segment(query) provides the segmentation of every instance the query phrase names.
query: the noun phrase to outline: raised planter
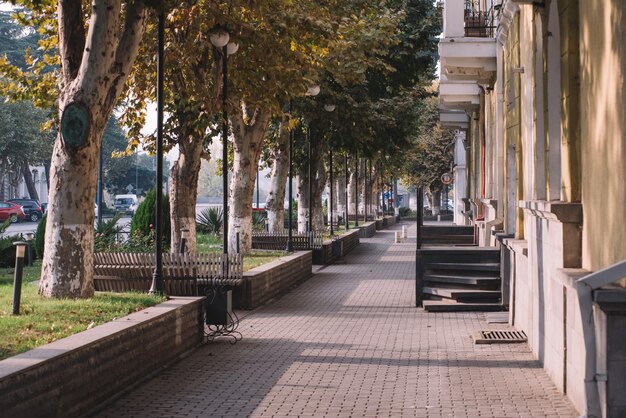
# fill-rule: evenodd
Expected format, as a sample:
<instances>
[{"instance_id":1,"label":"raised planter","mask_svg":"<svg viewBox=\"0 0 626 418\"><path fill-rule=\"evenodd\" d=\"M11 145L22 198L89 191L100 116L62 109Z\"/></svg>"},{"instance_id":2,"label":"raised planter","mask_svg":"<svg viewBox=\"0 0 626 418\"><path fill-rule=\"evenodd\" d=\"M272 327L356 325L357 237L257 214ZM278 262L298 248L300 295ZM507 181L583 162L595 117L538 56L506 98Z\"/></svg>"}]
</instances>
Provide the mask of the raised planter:
<instances>
[{"instance_id":1,"label":"raised planter","mask_svg":"<svg viewBox=\"0 0 626 418\"><path fill-rule=\"evenodd\" d=\"M342 244L342 252L341 256L345 256L347 254L360 244L360 228L358 229L353 229L350 231L341 235L333 240L325 240L321 249L313 251L313 264L320 265L325 265L330 264L340 258L336 253L333 253L333 241L341 240Z\"/></svg>"},{"instance_id":2,"label":"raised planter","mask_svg":"<svg viewBox=\"0 0 626 418\"><path fill-rule=\"evenodd\" d=\"M393 225L396 223L396 217L394 216L385 216L381 219L377 219L376 222L376 230L381 230Z\"/></svg>"},{"instance_id":3,"label":"raised planter","mask_svg":"<svg viewBox=\"0 0 626 418\"><path fill-rule=\"evenodd\" d=\"M203 297L178 297L155 306L9 358L0 362L0 416L55 417L79 416L87 414L103 402L149 375L163 366L173 362L182 355L200 345L203 340Z\"/></svg>"},{"instance_id":4,"label":"raised planter","mask_svg":"<svg viewBox=\"0 0 626 418\"><path fill-rule=\"evenodd\" d=\"M376 232L376 222L369 222L359 227L360 229L360 238L369 238L374 236Z\"/></svg>"},{"instance_id":5,"label":"raised planter","mask_svg":"<svg viewBox=\"0 0 626 418\"><path fill-rule=\"evenodd\" d=\"M243 273L243 285L233 289L233 303L236 309L253 309L265 303L275 297L285 292L292 287L310 278L312 274L312 251L303 251L279 259L255 268Z\"/></svg>"}]
</instances>

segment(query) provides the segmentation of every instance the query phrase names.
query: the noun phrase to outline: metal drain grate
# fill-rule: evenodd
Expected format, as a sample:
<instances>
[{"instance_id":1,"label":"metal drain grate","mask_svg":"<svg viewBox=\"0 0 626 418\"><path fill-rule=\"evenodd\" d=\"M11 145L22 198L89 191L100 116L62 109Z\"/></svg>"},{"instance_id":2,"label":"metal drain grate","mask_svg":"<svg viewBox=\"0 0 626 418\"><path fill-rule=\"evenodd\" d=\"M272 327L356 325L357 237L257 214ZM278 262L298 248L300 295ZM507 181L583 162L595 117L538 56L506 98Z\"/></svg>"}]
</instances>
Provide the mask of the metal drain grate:
<instances>
[{"instance_id":1,"label":"metal drain grate","mask_svg":"<svg viewBox=\"0 0 626 418\"><path fill-rule=\"evenodd\" d=\"M526 342L527 338L526 334L522 331L512 331L494 330L492 331L481 331L474 333L473 337L475 344L486 344L509 343L517 343Z\"/></svg>"}]
</instances>

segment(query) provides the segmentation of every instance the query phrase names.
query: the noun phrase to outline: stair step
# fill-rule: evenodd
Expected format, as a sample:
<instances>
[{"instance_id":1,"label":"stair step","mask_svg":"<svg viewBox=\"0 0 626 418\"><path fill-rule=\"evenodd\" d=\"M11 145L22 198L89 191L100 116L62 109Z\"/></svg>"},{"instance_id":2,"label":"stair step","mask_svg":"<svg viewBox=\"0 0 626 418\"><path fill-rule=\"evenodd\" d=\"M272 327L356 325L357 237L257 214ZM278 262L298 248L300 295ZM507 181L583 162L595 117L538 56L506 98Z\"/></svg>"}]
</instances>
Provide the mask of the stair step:
<instances>
[{"instance_id":1,"label":"stair step","mask_svg":"<svg viewBox=\"0 0 626 418\"><path fill-rule=\"evenodd\" d=\"M423 287L423 293L463 302L478 302L477 299L484 302L499 302L501 296L501 292L497 290L464 289L445 288L433 287Z\"/></svg>"},{"instance_id":2,"label":"stair step","mask_svg":"<svg viewBox=\"0 0 626 418\"><path fill-rule=\"evenodd\" d=\"M456 275L434 274L425 274L423 280L427 282L447 283L454 284L472 286L499 286L501 281L499 276L460 276Z\"/></svg>"},{"instance_id":3,"label":"stair step","mask_svg":"<svg viewBox=\"0 0 626 418\"><path fill-rule=\"evenodd\" d=\"M427 263L426 266L427 269L436 270L455 270L478 271L489 271L500 272L500 263L447 263L439 262L437 263Z\"/></svg>"},{"instance_id":4,"label":"stair step","mask_svg":"<svg viewBox=\"0 0 626 418\"><path fill-rule=\"evenodd\" d=\"M502 311L502 306L498 303L465 303L448 300L435 301L425 300L422 303L423 309L428 312L459 312L482 311Z\"/></svg>"}]
</instances>

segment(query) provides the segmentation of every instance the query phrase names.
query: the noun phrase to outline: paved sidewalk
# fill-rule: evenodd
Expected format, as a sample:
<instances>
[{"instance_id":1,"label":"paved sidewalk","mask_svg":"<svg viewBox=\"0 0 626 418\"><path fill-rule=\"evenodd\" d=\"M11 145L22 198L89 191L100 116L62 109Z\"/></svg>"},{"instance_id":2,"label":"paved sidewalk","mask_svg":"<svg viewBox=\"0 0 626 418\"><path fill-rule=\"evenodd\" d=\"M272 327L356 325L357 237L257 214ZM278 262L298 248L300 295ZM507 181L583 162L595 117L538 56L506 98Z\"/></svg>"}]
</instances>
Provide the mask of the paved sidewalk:
<instances>
[{"instance_id":1,"label":"paved sidewalk","mask_svg":"<svg viewBox=\"0 0 626 418\"><path fill-rule=\"evenodd\" d=\"M366 240L346 258L346 264L337 264L320 269L311 279L280 299L249 314L240 326L244 339L235 345L222 341L210 343L103 410L99 417L245 417L337 416L344 417L404 416L435 417L572 417L577 415L569 402L557 390L525 344L474 345L470 337L473 331L509 327L486 323L483 313L426 313L414 307L414 238L403 244L393 244L393 231L380 231L374 238ZM409 224L411 235L415 238L415 224Z\"/></svg>"}]
</instances>

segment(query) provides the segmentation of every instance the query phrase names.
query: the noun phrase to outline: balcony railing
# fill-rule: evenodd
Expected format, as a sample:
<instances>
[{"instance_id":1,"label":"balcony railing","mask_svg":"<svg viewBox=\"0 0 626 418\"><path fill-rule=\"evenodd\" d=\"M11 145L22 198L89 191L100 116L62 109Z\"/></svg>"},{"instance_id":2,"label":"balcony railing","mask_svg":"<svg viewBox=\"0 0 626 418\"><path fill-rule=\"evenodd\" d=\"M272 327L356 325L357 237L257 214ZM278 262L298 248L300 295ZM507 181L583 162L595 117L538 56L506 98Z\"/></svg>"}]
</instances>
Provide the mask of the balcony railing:
<instances>
[{"instance_id":1,"label":"balcony railing","mask_svg":"<svg viewBox=\"0 0 626 418\"><path fill-rule=\"evenodd\" d=\"M494 5L491 1L487 0L489 4L485 5L485 0L466 0L465 3L464 13L465 35L467 37L473 37L488 38L494 36L496 27L496 14L499 9L498 5Z\"/></svg>"}]
</instances>

